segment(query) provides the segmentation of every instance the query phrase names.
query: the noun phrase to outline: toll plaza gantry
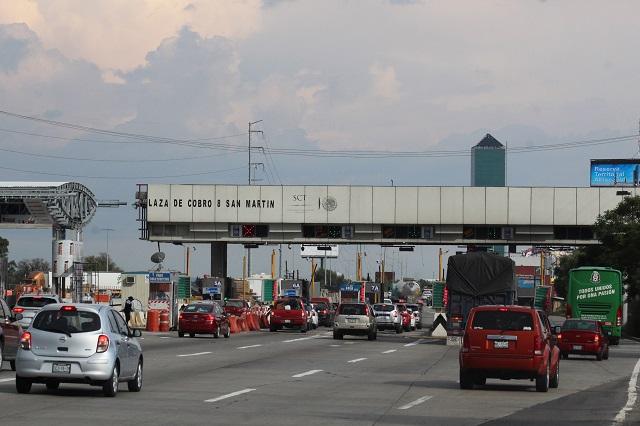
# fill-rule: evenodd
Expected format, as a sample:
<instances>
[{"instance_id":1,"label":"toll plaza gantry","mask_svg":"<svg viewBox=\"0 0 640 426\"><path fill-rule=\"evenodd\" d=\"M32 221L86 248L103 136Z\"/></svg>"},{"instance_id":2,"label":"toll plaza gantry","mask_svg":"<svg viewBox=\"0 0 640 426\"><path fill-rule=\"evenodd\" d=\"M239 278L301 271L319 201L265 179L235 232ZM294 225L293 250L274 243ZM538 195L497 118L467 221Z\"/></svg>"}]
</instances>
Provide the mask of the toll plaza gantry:
<instances>
[{"instance_id":1,"label":"toll plaza gantry","mask_svg":"<svg viewBox=\"0 0 640 426\"><path fill-rule=\"evenodd\" d=\"M434 245L501 245L574 246L599 244L592 227L599 214L613 208L627 195L636 195L636 188L618 192L616 188L578 187L513 187L321 186L270 186L186 184L140 184L136 193L141 239L160 242L187 243L211 243L211 272L213 276L227 277L227 244L275 244L280 243L325 244Z\"/></svg>"},{"instance_id":2,"label":"toll plaza gantry","mask_svg":"<svg viewBox=\"0 0 640 426\"><path fill-rule=\"evenodd\" d=\"M82 290L82 229L94 216L98 205L93 193L82 184L73 182L0 182L0 229L19 229L52 228L52 267L55 291L58 292L64 289L64 280L74 278L75 288ZM74 233L73 238L67 239L67 230Z\"/></svg>"}]
</instances>

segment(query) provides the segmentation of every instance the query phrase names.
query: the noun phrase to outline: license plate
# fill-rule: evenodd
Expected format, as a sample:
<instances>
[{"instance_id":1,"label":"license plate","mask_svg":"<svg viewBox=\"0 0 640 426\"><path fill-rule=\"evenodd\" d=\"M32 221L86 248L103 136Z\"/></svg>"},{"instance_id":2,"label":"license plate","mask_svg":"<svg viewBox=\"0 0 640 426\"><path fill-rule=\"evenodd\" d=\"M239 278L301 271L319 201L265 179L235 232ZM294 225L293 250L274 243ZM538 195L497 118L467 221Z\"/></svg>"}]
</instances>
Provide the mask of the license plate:
<instances>
[{"instance_id":1,"label":"license plate","mask_svg":"<svg viewBox=\"0 0 640 426\"><path fill-rule=\"evenodd\" d=\"M292 321L290 320L284 320L284 323L289 323Z\"/></svg>"},{"instance_id":2,"label":"license plate","mask_svg":"<svg viewBox=\"0 0 640 426\"><path fill-rule=\"evenodd\" d=\"M573 345L573 350L581 350L583 349L582 345Z\"/></svg>"},{"instance_id":3,"label":"license plate","mask_svg":"<svg viewBox=\"0 0 640 426\"><path fill-rule=\"evenodd\" d=\"M347 319L349 323L356 323L357 321L357 319L355 318L349 318Z\"/></svg>"},{"instance_id":4,"label":"license plate","mask_svg":"<svg viewBox=\"0 0 640 426\"><path fill-rule=\"evenodd\" d=\"M509 342L507 341L494 341L494 348L507 349L509 348Z\"/></svg>"},{"instance_id":5,"label":"license plate","mask_svg":"<svg viewBox=\"0 0 640 426\"><path fill-rule=\"evenodd\" d=\"M62 373L69 374L71 369L71 364L69 363L53 363L52 368L52 372L55 373Z\"/></svg>"}]
</instances>

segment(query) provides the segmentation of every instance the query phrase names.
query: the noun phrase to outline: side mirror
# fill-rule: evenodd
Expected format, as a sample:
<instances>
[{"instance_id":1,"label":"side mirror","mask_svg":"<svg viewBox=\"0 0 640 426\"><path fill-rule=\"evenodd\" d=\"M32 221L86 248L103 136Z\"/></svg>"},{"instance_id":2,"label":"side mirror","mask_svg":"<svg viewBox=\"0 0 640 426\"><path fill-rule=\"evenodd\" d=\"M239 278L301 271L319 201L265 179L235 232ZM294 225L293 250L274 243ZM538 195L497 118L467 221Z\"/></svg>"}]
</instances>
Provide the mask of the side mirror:
<instances>
[{"instance_id":1,"label":"side mirror","mask_svg":"<svg viewBox=\"0 0 640 426\"><path fill-rule=\"evenodd\" d=\"M552 334L556 335L561 333L561 326L554 326L552 330Z\"/></svg>"},{"instance_id":2,"label":"side mirror","mask_svg":"<svg viewBox=\"0 0 640 426\"><path fill-rule=\"evenodd\" d=\"M141 330L139 329L134 329L129 331L129 337L141 337L142 335Z\"/></svg>"},{"instance_id":3,"label":"side mirror","mask_svg":"<svg viewBox=\"0 0 640 426\"><path fill-rule=\"evenodd\" d=\"M23 314L19 313L16 313L14 317L15 321L19 321L23 319Z\"/></svg>"}]
</instances>

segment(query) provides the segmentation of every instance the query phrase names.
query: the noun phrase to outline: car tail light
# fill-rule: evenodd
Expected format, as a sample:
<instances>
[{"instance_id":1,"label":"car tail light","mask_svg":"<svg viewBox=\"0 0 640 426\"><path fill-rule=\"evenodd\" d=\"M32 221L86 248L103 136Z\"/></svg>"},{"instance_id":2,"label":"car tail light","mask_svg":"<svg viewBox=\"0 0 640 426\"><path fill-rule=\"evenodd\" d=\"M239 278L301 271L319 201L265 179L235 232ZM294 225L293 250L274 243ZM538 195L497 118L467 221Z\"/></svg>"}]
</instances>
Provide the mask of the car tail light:
<instances>
[{"instance_id":1,"label":"car tail light","mask_svg":"<svg viewBox=\"0 0 640 426\"><path fill-rule=\"evenodd\" d=\"M501 312L507 312L508 310L509 309L505 307L501 307L497 309Z\"/></svg>"},{"instance_id":2,"label":"car tail light","mask_svg":"<svg viewBox=\"0 0 640 426\"><path fill-rule=\"evenodd\" d=\"M76 311L76 307L74 306L68 305L64 305L66 306L62 306L60 310L62 311L66 311L68 312L72 311Z\"/></svg>"},{"instance_id":3,"label":"car tail light","mask_svg":"<svg viewBox=\"0 0 640 426\"><path fill-rule=\"evenodd\" d=\"M369 315L369 310L367 306L365 306L364 313L364 315Z\"/></svg>"},{"instance_id":4,"label":"car tail light","mask_svg":"<svg viewBox=\"0 0 640 426\"><path fill-rule=\"evenodd\" d=\"M184 315L185 314L181 313L179 315L179 320L183 320L184 319Z\"/></svg>"},{"instance_id":5,"label":"car tail light","mask_svg":"<svg viewBox=\"0 0 640 426\"><path fill-rule=\"evenodd\" d=\"M21 349L25 350L29 350L31 349L32 337L30 332L23 332L23 333L20 340L20 345Z\"/></svg>"},{"instance_id":6,"label":"car tail light","mask_svg":"<svg viewBox=\"0 0 640 426\"><path fill-rule=\"evenodd\" d=\"M467 333L466 332L463 336L462 343L462 352L469 352L470 350L470 341L469 337Z\"/></svg>"},{"instance_id":7,"label":"car tail light","mask_svg":"<svg viewBox=\"0 0 640 426\"><path fill-rule=\"evenodd\" d=\"M595 335L594 340L595 343L599 343L599 336L597 335Z\"/></svg>"},{"instance_id":8,"label":"car tail light","mask_svg":"<svg viewBox=\"0 0 640 426\"><path fill-rule=\"evenodd\" d=\"M622 306L619 306L617 310L616 317L616 326L622 326Z\"/></svg>"},{"instance_id":9,"label":"car tail light","mask_svg":"<svg viewBox=\"0 0 640 426\"><path fill-rule=\"evenodd\" d=\"M24 312L24 308L20 307L14 307L13 310L14 314L20 313Z\"/></svg>"},{"instance_id":10,"label":"car tail light","mask_svg":"<svg viewBox=\"0 0 640 426\"><path fill-rule=\"evenodd\" d=\"M562 334L561 333L557 335L557 339L558 341L562 339Z\"/></svg>"},{"instance_id":11,"label":"car tail light","mask_svg":"<svg viewBox=\"0 0 640 426\"><path fill-rule=\"evenodd\" d=\"M106 352L109 346L109 337L106 335L102 334L98 336L98 340L97 344L96 353L101 353Z\"/></svg>"},{"instance_id":12,"label":"car tail light","mask_svg":"<svg viewBox=\"0 0 640 426\"><path fill-rule=\"evenodd\" d=\"M534 343L534 355L542 355L543 353L544 346L544 342L541 336L535 336Z\"/></svg>"},{"instance_id":13,"label":"car tail light","mask_svg":"<svg viewBox=\"0 0 640 426\"><path fill-rule=\"evenodd\" d=\"M204 319L207 321L212 321L214 320L214 316L210 314L208 314L204 316Z\"/></svg>"},{"instance_id":14,"label":"car tail light","mask_svg":"<svg viewBox=\"0 0 640 426\"><path fill-rule=\"evenodd\" d=\"M566 318L571 318L572 316L572 310L571 305L567 304L566 307Z\"/></svg>"}]
</instances>

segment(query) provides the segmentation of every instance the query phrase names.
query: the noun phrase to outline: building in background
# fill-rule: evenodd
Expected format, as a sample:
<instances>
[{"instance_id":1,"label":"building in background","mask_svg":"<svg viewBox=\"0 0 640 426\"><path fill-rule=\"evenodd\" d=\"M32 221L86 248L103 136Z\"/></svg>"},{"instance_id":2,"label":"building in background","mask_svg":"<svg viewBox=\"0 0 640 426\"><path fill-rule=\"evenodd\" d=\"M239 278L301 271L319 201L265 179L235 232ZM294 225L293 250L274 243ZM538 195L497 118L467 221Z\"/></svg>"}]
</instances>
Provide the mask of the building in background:
<instances>
[{"instance_id":1,"label":"building in background","mask_svg":"<svg viewBox=\"0 0 640 426\"><path fill-rule=\"evenodd\" d=\"M506 151L505 146L496 139L491 134L487 134L478 144L471 148L471 186L482 187L504 187L506 183Z\"/></svg>"}]
</instances>

